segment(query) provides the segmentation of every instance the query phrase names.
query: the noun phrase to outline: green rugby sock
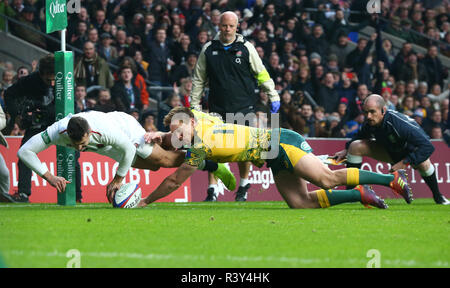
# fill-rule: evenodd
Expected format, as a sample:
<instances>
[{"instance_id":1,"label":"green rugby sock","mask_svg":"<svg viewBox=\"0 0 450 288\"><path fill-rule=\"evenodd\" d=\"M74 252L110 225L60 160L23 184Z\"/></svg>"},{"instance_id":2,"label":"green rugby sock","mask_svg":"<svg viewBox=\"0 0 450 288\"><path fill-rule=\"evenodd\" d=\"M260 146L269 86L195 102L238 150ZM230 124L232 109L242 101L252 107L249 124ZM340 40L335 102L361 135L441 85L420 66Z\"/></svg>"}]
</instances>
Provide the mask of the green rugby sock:
<instances>
[{"instance_id":1,"label":"green rugby sock","mask_svg":"<svg viewBox=\"0 0 450 288\"><path fill-rule=\"evenodd\" d=\"M347 168L347 185L370 184L381 185L386 186L390 186L390 184L394 179L394 174L386 174L376 173L368 171L355 168Z\"/></svg>"},{"instance_id":2,"label":"green rugby sock","mask_svg":"<svg viewBox=\"0 0 450 288\"><path fill-rule=\"evenodd\" d=\"M344 203L357 202L361 202L361 195L360 191L356 189L346 190L330 190L332 189L326 190L322 189L320 190L316 190L317 195L319 204L322 208L326 208L332 206Z\"/></svg>"}]
</instances>

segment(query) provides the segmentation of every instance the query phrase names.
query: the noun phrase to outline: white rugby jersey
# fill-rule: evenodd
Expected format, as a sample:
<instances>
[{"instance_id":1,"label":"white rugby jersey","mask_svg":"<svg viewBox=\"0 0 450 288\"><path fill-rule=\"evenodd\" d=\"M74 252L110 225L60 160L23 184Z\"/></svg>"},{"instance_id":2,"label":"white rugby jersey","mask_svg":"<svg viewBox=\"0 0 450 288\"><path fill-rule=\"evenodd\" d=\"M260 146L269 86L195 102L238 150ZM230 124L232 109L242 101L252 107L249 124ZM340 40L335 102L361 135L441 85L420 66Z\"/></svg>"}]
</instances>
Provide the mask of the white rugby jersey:
<instances>
[{"instance_id":1,"label":"white rugby jersey","mask_svg":"<svg viewBox=\"0 0 450 288\"><path fill-rule=\"evenodd\" d=\"M106 113L94 111L80 113L73 115L71 114L49 126L46 130L34 136L19 149L18 156L24 163L34 171L41 176L47 172L46 166L41 163L36 154L52 145L58 145L72 148L70 139L67 133L67 126L70 119L75 116L81 117L87 120L92 131L89 143L85 151L92 152L107 156L119 162L117 171L117 175L124 177L133 163L137 151L137 147L145 145L143 137L146 132L136 119L130 115L122 112L114 112Z\"/></svg>"}]
</instances>

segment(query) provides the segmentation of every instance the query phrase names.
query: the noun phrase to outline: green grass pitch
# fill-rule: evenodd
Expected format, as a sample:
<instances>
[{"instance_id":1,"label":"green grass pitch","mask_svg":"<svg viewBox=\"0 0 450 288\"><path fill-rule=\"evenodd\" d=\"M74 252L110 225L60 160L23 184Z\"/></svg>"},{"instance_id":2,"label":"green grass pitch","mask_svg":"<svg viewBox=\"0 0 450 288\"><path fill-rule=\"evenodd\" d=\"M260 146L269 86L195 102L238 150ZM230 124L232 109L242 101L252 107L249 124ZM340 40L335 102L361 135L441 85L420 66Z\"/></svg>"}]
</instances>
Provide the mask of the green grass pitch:
<instances>
[{"instance_id":1,"label":"green grass pitch","mask_svg":"<svg viewBox=\"0 0 450 288\"><path fill-rule=\"evenodd\" d=\"M252 202L240 203L228 202L206 203L157 203L142 209L114 209L106 204L82 204L75 207L63 207L52 204L0 204L0 255L7 267L67 267L76 258L81 267L274 267L366 267L376 261L382 267L450 267L450 207L437 205L430 199L417 199L410 206L398 199L388 199L389 210L368 209L359 204L345 204L326 209L290 210L284 202ZM81 254L70 254L72 250Z\"/></svg>"}]
</instances>

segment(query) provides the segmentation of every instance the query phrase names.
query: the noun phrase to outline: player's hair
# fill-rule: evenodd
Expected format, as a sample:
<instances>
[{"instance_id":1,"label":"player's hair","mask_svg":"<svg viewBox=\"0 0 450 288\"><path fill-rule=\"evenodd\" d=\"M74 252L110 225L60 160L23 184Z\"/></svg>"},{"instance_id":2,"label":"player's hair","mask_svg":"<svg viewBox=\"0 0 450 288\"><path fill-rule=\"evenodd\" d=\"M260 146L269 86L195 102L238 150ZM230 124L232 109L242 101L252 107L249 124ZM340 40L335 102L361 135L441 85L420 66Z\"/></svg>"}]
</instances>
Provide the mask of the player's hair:
<instances>
[{"instance_id":1,"label":"player's hair","mask_svg":"<svg viewBox=\"0 0 450 288\"><path fill-rule=\"evenodd\" d=\"M381 110L386 106L386 103L383 97L377 94L370 94L365 100L364 98L363 106L364 104L365 106L369 99L374 99L376 103L378 108Z\"/></svg>"},{"instance_id":2,"label":"player's hair","mask_svg":"<svg viewBox=\"0 0 450 288\"><path fill-rule=\"evenodd\" d=\"M78 116L75 116L70 119L68 123L67 129L67 133L71 140L77 142L81 141L85 134L90 132L90 127L86 119L83 118Z\"/></svg>"},{"instance_id":3,"label":"player's hair","mask_svg":"<svg viewBox=\"0 0 450 288\"><path fill-rule=\"evenodd\" d=\"M172 119L175 115L179 113L183 113L187 115L189 118L193 118L195 117L193 113L190 108L182 106L178 106L180 107L176 107L169 111L169 112L164 118L163 122L165 126L170 126Z\"/></svg>"},{"instance_id":4,"label":"player's hair","mask_svg":"<svg viewBox=\"0 0 450 288\"><path fill-rule=\"evenodd\" d=\"M46 56L42 57L39 61L38 67L39 73L42 76L47 75L51 75L55 73L55 59L53 54L47 54Z\"/></svg>"}]
</instances>

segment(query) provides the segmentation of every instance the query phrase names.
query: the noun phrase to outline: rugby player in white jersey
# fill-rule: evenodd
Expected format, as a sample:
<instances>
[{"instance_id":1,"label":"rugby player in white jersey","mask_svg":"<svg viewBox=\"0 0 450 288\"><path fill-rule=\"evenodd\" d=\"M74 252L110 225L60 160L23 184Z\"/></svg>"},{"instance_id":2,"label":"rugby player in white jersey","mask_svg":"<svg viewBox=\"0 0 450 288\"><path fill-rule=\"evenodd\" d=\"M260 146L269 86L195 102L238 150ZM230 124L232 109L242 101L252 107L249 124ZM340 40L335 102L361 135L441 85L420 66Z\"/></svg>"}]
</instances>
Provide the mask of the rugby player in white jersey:
<instances>
[{"instance_id":1,"label":"rugby player in white jersey","mask_svg":"<svg viewBox=\"0 0 450 288\"><path fill-rule=\"evenodd\" d=\"M62 177L53 175L36 155L52 145L58 145L72 148L79 151L94 152L111 158L120 163L113 179L107 186L107 198L111 204L115 193L120 187L130 167L141 169L149 169L155 171L162 167L167 168L178 167L183 163L185 155L184 151L167 151L157 144L146 144L144 138L146 132L140 124L131 115L121 112L114 112L106 113L94 111L90 111L68 116L56 122L41 133L34 136L19 149L17 155L26 165L60 192L64 191L68 181ZM225 165L207 160L199 169L213 172L231 190L235 189L236 181L234 176Z\"/></svg>"}]
</instances>

